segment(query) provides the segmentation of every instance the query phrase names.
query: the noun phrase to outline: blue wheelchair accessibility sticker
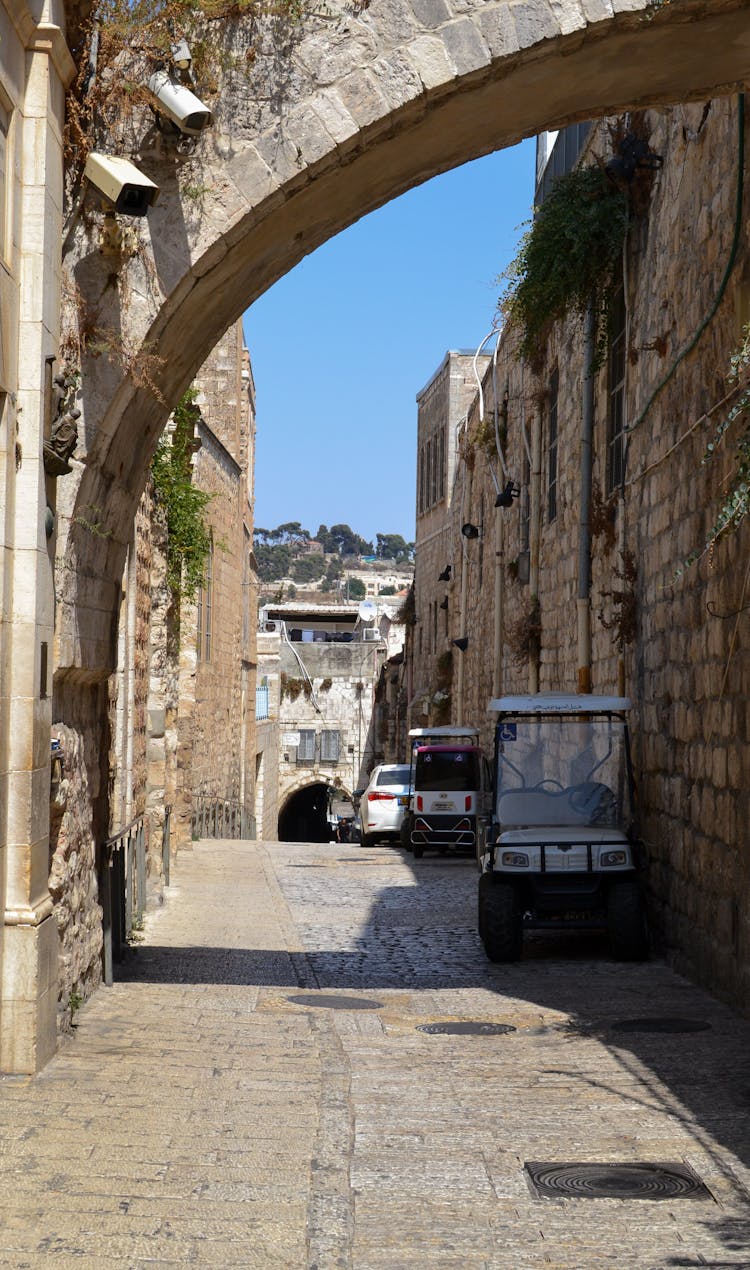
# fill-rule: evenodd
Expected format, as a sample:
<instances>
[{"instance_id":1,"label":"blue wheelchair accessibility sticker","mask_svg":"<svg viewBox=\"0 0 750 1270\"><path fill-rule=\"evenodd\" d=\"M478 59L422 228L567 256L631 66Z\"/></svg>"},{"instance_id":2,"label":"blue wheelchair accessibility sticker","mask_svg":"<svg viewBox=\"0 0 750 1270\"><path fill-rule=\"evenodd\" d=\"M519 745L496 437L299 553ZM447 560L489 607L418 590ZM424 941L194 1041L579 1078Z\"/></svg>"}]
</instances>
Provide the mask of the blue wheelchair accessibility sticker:
<instances>
[{"instance_id":1,"label":"blue wheelchair accessibility sticker","mask_svg":"<svg viewBox=\"0 0 750 1270\"><path fill-rule=\"evenodd\" d=\"M500 726L499 735L500 740L505 742L517 740L517 725L514 723L505 723Z\"/></svg>"}]
</instances>

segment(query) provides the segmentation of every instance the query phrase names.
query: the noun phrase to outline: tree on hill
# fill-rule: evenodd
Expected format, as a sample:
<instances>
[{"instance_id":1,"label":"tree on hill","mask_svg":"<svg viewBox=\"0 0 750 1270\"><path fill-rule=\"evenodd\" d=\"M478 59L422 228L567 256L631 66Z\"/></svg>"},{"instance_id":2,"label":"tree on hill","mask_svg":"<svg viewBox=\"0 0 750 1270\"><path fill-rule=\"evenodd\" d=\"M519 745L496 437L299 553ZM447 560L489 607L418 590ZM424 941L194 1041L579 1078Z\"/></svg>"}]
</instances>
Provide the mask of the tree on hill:
<instances>
[{"instance_id":1,"label":"tree on hill","mask_svg":"<svg viewBox=\"0 0 750 1270\"><path fill-rule=\"evenodd\" d=\"M400 534L385 534L377 533L376 555L378 559L405 562L410 562L413 558L415 544L406 542Z\"/></svg>"},{"instance_id":2,"label":"tree on hill","mask_svg":"<svg viewBox=\"0 0 750 1270\"><path fill-rule=\"evenodd\" d=\"M365 598L366 594L366 588L364 582L358 578L353 577L347 580L348 595L351 600L360 600Z\"/></svg>"},{"instance_id":3,"label":"tree on hill","mask_svg":"<svg viewBox=\"0 0 750 1270\"><path fill-rule=\"evenodd\" d=\"M319 553L301 556L292 562L290 571L293 578L300 583L316 581L324 576L325 570L325 564L323 555Z\"/></svg>"},{"instance_id":4,"label":"tree on hill","mask_svg":"<svg viewBox=\"0 0 750 1270\"><path fill-rule=\"evenodd\" d=\"M338 553L343 556L373 554L373 545L355 533L348 524L337 524L332 526L329 532L329 538L335 542Z\"/></svg>"}]
</instances>

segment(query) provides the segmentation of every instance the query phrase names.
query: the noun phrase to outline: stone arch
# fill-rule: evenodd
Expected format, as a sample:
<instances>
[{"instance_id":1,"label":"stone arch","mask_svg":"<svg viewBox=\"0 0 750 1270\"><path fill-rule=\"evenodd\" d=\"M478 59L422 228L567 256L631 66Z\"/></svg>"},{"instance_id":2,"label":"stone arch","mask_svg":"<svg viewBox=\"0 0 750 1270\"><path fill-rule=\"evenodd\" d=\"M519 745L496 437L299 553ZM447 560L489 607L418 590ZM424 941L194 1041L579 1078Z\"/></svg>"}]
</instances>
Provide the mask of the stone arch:
<instances>
[{"instance_id":1,"label":"stone arch","mask_svg":"<svg viewBox=\"0 0 750 1270\"><path fill-rule=\"evenodd\" d=\"M746 73L749 42L745 0L689 0L662 7L658 0L464 0L460 6L415 0L399 12L385 0L356 14L340 9L302 32L290 56L283 87L271 51L260 57L253 74L264 101L243 85L228 87L218 103L216 128L200 145L206 196L198 216L185 216L172 159L144 154L142 166L162 187L162 197L149 216L154 276L142 277L139 302L127 313L129 344L159 354L147 377L90 364L83 381L87 452L67 528L61 535L58 637L59 697L71 686L100 683L113 664L117 599L126 546L153 449L171 408L225 330L251 302L309 252L366 213L438 173L550 127L635 106L682 100L738 85ZM100 260L82 228L68 255L83 297L104 305L108 263ZM90 532L92 507L102 514L95 533Z\"/></svg>"}]
</instances>

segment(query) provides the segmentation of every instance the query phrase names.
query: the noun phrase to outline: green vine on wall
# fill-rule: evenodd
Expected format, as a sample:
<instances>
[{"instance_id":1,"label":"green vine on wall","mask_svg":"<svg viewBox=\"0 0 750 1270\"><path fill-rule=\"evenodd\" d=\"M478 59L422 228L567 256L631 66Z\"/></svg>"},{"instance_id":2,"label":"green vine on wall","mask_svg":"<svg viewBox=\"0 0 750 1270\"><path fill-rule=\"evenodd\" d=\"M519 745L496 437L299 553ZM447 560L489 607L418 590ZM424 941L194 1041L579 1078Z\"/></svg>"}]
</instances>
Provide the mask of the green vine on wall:
<instances>
[{"instance_id":1,"label":"green vine on wall","mask_svg":"<svg viewBox=\"0 0 750 1270\"><path fill-rule=\"evenodd\" d=\"M211 546L210 528L204 512L213 495L193 485L192 455L195 451L194 429L199 413L195 404L198 393L192 387L185 394L173 412L174 432L162 437L152 460L151 471L155 496L164 514L167 533L167 583L174 599L194 599L202 582Z\"/></svg>"},{"instance_id":2,"label":"green vine on wall","mask_svg":"<svg viewBox=\"0 0 750 1270\"><path fill-rule=\"evenodd\" d=\"M508 321L521 331L521 354L534 364L540 361L551 326L574 312L582 317L591 303L597 318L597 364L601 364L607 349L610 306L615 289L614 280L628 229L629 204L627 195L609 180L601 165L582 166L556 179L520 244L517 256L502 276L509 284L498 303Z\"/></svg>"}]
</instances>

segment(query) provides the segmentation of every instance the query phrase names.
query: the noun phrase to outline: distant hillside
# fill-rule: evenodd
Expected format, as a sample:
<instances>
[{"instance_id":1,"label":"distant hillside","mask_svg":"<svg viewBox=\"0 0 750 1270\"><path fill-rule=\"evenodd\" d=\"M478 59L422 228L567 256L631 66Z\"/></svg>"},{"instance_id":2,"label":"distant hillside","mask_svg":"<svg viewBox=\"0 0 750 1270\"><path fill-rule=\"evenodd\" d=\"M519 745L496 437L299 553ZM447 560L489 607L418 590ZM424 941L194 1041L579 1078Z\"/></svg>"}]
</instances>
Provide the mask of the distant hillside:
<instances>
[{"instance_id":1,"label":"distant hillside","mask_svg":"<svg viewBox=\"0 0 750 1270\"><path fill-rule=\"evenodd\" d=\"M377 533L375 546L361 537L346 524L320 525L315 537L298 522L287 522L272 530L257 528L254 533L254 547L260 581L269 582L289 578L304 585L319 581L323 591L336 589L336 581L342 577L345 560L348 565L371 558L374 562L385 563L401 568L412 565L414 556L414 544L406 542L401 535Z\"/></svg>"}]
</instances>

